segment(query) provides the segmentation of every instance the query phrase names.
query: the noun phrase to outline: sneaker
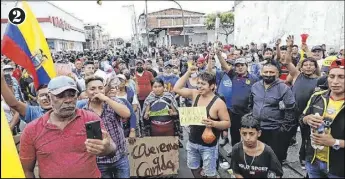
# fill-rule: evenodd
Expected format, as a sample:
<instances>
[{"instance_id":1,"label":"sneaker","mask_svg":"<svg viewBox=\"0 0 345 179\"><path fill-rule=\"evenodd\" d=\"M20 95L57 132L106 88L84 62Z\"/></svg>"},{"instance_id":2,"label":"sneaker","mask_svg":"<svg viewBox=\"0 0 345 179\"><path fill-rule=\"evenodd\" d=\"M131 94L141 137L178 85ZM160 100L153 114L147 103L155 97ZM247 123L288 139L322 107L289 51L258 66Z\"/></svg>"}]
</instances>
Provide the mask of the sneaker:
<instances>
[{"instance_id":1,"label":"sneaker","mask_svg":"<svg viewBox=\"0 0 345 179\"><path fill-rule=\"evenodd\" d=\"M229 169L230 168L230 164L227 162L222 162L221 164L220 162L220 167L225 170Z\"/></svg>"},{"instance_id":2,"label":"sneaker","mask_svg":"<svg viewBox=\"0 0 345 179\"><path fill-rule=\"evenodd\" d=\"M305 164L306 166L306 162L303 160L300 161L301 167L304 171L306 169Z\"/></svg>"}]
</instances>

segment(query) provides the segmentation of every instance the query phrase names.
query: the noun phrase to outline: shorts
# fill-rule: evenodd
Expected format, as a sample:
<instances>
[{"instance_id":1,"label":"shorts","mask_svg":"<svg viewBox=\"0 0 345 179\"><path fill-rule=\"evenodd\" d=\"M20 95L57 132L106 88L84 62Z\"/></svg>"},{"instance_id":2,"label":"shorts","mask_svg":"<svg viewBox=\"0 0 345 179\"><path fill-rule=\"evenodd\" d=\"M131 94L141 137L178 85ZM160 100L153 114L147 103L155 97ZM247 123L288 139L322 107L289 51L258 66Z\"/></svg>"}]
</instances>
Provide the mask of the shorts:
<instances>
[{"instance_id":1,"label":"shorts","mask_svg":"<svg viewBox=\"0 0 345 179\"><path fill-rule=\"evenodd\" d=\"M192 169L196 169L200 168L200 162L202 158L203 164L202 169L206 176L216 176L217 174L217 169L218 149L218 143L216 146L210 147L204 146L197 144L192 143L188 140L186 150L187 148L187 164L188 168Z\"/></svg>"}]
</instances>

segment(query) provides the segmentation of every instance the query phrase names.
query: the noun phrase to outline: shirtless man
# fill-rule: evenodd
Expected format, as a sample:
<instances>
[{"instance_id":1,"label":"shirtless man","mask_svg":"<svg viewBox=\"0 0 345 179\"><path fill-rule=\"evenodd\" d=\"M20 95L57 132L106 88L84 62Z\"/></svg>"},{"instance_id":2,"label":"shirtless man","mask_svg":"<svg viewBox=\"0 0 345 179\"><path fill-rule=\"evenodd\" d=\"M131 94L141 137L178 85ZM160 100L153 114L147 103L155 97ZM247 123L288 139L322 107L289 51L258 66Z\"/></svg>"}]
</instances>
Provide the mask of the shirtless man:
<instances>
[{"instance_id":1,"label":"shirtless man","mask_svg":"<svg viewBox=\"0 0 345 179\"><path fill-rule=\"evenodd\" d=\"M198 75L197 89L191 89L185 88L185 84L192 74L199 69L195 66L191 66L188 70L176 83L174 87L174 92L183 97L191 99L194 107L201 106L206 106L207 115L207 119L203 119L202 122L205 126L190 126L189 140L187 144L187 165L192 171L195 178L200 178L204 176L210 178L216 178L217 176L216 163L218 155L218 149L217 144L221 131L230 128L230 117L226 105L214 92L216 79L214 74L207 72L203 72ZM202 135L206 127L211 128L215 138L212 142L208 141L206 142L202 139ZM200 167L201 160L203 164L202 169Z\"/></svg>"}]
</instances>

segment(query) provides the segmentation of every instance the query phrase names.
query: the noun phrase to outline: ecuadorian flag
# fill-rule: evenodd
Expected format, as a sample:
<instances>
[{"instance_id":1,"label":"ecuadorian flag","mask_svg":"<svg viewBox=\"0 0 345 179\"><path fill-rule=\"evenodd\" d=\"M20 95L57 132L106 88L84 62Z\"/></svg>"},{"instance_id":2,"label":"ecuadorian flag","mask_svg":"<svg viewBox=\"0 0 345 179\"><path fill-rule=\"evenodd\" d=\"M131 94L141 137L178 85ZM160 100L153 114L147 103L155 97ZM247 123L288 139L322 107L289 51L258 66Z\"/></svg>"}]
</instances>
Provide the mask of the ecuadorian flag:
<instances>
[{"instance_id":1,"label":"ecuadorian flag","mask_svg":"<svg viewBox=\"0 0 345 179\"><path fill-rule=\"evenodd\" d=\"M8 23L1 45L1 49L2 53L17 64L21 66L26 69L33 76L34 82L36 88L42 84L48 84L51 78L54 78L56 75L53 62L50 51L42 30L36 18L30 8L27 2L22 1L21 6L27 16L22 24L16 25Z\"/></svg>"},{"instance_id":2,"label":"ecuadorian flag","mask_svg":"<svg viewBox=\"0 0 345 179\"><path fill-rule=\"evenodd\" d=\"M5 113L2 107L1 108L1 178L25 178L24 172L18 155L17 149L15 145L11 131L5 115Z\"/></svg>"}]
</instances>

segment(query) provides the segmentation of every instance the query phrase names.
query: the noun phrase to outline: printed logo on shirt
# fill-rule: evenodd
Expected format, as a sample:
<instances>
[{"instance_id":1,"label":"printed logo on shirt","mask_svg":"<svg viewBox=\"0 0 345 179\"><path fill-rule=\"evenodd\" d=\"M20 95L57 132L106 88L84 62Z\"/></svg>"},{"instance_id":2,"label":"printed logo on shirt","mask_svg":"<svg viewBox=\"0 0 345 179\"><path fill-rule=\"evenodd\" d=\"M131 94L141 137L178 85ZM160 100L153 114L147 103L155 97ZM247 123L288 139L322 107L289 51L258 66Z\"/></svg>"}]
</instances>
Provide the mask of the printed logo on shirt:
<instances>
[{"instance_id":1,"label":"printed logo on shirt","mask_svg":"<svg viewBox=\"0 0 345 179\"><path fill-rule=\"evenodd\" d=\"M226 87L232 87L232 83L231 80L223 80L223 85Z\"/></svg>"},{"instance_id":2,"label":"printed logo on shirt","mask_svg":"<svg viewBox=\"0 0 345 179\"><path fill-rule=\"evenodd\" d=\"M246 81L247 86L248 85L250 85L250 80L248 78Z\"/></svg>"},{"instance_id":3,"label":"printed logo on shirt","mask_svg":"<svg viewBox=\"0 0 345 179\"><path fill-rule=\"evenodd\" d=\"M240 168L247 170L249 170L257 172L264 172L268 171L268 167L263 167L253 166L241 164L238 164Z\"/></svg>"}]
</instances>

